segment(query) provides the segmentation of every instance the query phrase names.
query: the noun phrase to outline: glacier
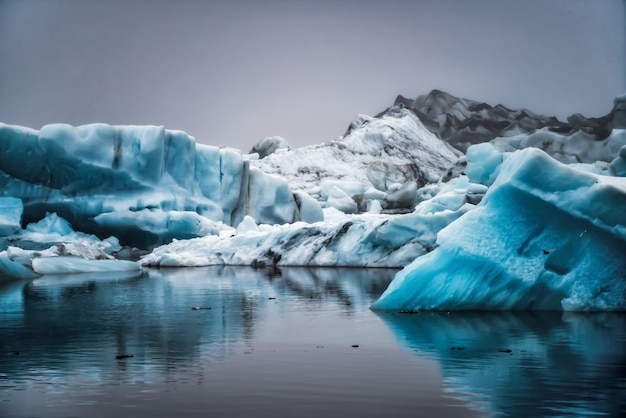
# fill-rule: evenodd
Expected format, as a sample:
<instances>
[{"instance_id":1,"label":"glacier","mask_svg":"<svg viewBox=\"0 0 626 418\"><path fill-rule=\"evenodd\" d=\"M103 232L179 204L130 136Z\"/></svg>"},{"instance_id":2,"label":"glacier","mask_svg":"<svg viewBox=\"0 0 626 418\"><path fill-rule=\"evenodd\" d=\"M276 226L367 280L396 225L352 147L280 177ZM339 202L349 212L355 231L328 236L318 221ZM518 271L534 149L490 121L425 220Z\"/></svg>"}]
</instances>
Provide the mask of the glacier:
<instances>
[{"instance_id":1,"label":"glacier","mask_svg":"<svg viewBox=\"0 0 626 418\"><path fill-rule=\"evenodd\" d=\"M399 96L391 107L375 116L358 115L341 137L328 143L292 149L284 137L266 137L245 154L233 148L200 144L186 133L155 126L113 126L100 123L74 127L63 124L46 125L39 130L0 123L0 276L27 279L40 275L108 271L137 271L142 268L221 265L394 267L403 268L372 309L387 311L482 309L531 310L626 310L625 257L626 94L616 98L611 113L596 119L573 114L567 121L464 99L437 90L413 100Z\"/></svg>"}]
</instances>

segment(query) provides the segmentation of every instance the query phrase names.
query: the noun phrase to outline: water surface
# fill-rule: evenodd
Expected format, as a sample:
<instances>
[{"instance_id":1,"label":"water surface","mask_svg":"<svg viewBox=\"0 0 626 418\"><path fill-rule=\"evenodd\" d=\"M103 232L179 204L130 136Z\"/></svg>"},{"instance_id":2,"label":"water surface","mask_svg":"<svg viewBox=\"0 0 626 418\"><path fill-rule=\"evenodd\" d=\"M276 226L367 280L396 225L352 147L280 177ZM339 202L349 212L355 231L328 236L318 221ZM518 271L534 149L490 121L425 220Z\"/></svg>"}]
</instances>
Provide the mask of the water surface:
<instances>
[{"instance_id":1,"label":"water surface","mask_svg":"<svg viewBox=\"0 0 626 418\"><path fill-rule=\"evenodd\" d=\"M386 314L369 311L369 305L383 292L395 272L391 270L289 268L271 271L218 267L197 269L153 270L137 275L83 275L49 276L25 282L0 282L0 417L167 417L171 416L378 417L567 416L619 416L625 411L626 317L620 314L577 315L558 313L456 313Z\"/></svg>"}]
</instances>

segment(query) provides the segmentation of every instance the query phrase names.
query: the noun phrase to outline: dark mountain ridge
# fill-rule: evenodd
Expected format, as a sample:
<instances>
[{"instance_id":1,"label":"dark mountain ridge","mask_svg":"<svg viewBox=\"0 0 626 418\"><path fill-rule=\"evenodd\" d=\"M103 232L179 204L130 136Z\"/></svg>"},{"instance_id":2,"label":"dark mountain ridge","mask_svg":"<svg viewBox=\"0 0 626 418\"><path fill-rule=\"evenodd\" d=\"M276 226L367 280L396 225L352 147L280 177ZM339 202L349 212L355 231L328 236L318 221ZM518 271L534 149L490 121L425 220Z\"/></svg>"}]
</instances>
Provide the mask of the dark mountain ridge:
<instances>
[{"instance_id":1,"label":"dark mountain ridge","mask_svg":"<svg viewBox=\"0 0 626 418\"><path fill-rule=\"evenodd\" d=\"M457 149L464 152L470 145L489 141L498 137L508 137L520 134L530 134L542 128L564 135L569 135L581 130L598 140L606 138L613 128L626 128L626 94L615 99L613 108L609 114L598 118L588 118L577 113L567 118L567 122L560 121L556 117L540 115L526 109L514 110L500 104L495 106L469 99L459 98L440 90L436 89L425 95L421 95L414 99L410 99L398 94L393 106L380 113L379 117L385 114L394 107L404 107L415 113L427 129Z\"/></svg>"}]
</instances>

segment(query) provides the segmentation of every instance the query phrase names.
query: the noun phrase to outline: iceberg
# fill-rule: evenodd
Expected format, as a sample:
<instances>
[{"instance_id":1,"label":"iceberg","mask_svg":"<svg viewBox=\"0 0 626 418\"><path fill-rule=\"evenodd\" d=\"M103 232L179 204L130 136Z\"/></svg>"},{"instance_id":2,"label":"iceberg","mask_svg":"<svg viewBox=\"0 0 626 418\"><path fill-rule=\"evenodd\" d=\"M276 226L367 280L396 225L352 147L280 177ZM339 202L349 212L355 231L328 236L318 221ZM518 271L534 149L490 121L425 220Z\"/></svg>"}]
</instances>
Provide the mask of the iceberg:
<instances>
[{"instance_id":1,"label":"iceberg","mask_svg":"<svg viewBox=\"0 0 626 418\"><path fill-rule=\"evenodd\" d=\"M33 269L36 273L44 275L57 274L84 273L98 273L140 271L140 265L135 262L123 260L99 260L85 259L80 257L66 256L59 257L42 257L33 259L32 264Z\"/></svg>"},{"instance_id":2,"label":"iceberg","mask_svg":"<svg viewBox=\"0 0 626 418\"><path fill-rule=\"evenodd\" d=\"M497 177L476 209L468 212L439 232L435 250L415 260L398 273L387 290L371 307L377 310L415 311L426 310L512 310L623 311L626 307L626 178L596 175L558 162L539 149L530 148L504 156L502 165L496 167ZM493 170L492 158L479 158L477 163L484 162Z\"/></svg>"},{"instance_id":3,"label":"iceberg","mask_svg":"<svg viewBox=\"0 0 626 418\"><path fill-rule=\"evenodd\" d=\"M121 271L138 270L140 266L136 263L129 264L125 262L113 263L122 250L117 237L110 237L102 241L96 236L74 231L69 223L55 213L48 213L45 218L35 223L28 224L26 228L13 235L4 238L9 244L6 249L0 252L0 279L6 278L13 279L29 279L37 277L42 274L52 274L86 272ZM107 261L102 263L96 263L96 261Z\"/></svg>"},{"instance_id":4,"label":"iceberg","mask_svg":"<svg viewBox=\"0 0 626 418\"><path fill-rule=\"evenodd\" d=\"M363 200L363 195L372 185L385 193L389 185L397 183L402 184L414 182L420 187L428 183L437 182L462 154L428 130L411 110L397 106L376 117L360 115L353 121L344 136L328 143L304 147L268 155L264 158L250 161L251 165L265 172L279 175L287 181L291 189L305 192L321 202L325 202L335 186L354 200ZM352 211L355 207L343 198L340 207L345 207ZM365 211L367 196L358 211Z\"/></svg>"},{"instance_id":5,"label":"iceberg","mask_svg":"<svg viewBox=\"0 0 626 418\"><path fill-rule=\"evenodd\" d=\"M473 208L463 197L461 205L448 207L438 206L435 211L400 215L370 214L347 215L332 208L324 209L324 221L311 224L302 222L280 225L256 225L249 216L232 232L225 231L219 236L209 236L187 240L178 240L155 249L139 261L143 266L180 267L219 265L245 265L258 267L271 266L384 267L401 267L433 249L438 231Z\"/></svg>"},{"instance_id":6,"label":"iceberg","mask_svg":"<svg viewBox=\"0 0 626 418\"><path fill-rule=\"evenodd\" d=\"M222 229L218 224L236 225L249 213L260 223L281 223L302 220L297 202L284 179L249 169L249 163L238 150L199 144L186 133L153 126L112 126L100 123L75 127L63 124L51 124L37 130L0 123L0 188L3 196L20 199L23 205L22 224L43 220L47 212L54 212L68 221L75 230L102 236L115 235L123 244L146 248L151 248L173 239L202 236ZM264 205L261 209L257 204L262 196L274 197L273 205ZM14 218L8 226L14 228Z\"/></svg>"},{"instance_id":7,"label":"iceberg","mask_svg":"<svg viewBox=\"0 0 626 418\"><path fill-rule=\"evenodd\" d=\"M0 272L3 277L21 278L61 272L123 270L154 266L205 266L212 265L385 267L404 268L373 308L385 310L484 309L624 310L625 179L626 161L626 96L617 97L612 112L598 119L574 115L565 122L532 113L457 98L441 91L409 100L399 96L393 106L376 116L359 115L340 139L293 150L282 137L265 137L246 156L236 149L199 144L186 133L153 126L70 125L52 124L37 130L0 123ZM116 259L140 260L136 263L112 263Z\"/></svg>"}]
</instances>

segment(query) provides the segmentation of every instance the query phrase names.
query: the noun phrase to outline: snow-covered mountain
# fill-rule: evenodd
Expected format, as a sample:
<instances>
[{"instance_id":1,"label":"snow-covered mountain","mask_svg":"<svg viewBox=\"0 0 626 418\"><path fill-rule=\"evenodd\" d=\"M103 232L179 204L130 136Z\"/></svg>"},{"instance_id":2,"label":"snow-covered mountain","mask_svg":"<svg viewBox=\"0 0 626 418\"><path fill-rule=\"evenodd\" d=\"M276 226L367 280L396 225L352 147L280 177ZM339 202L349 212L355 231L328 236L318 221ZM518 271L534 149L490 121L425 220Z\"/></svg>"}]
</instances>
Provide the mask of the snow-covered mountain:
<instances>
[{"instance_id":1,"label":"snow-covered mountain","mask_svg":"<svg viewBox=\"0 0 626 418\"><path fill-rule=\"evenodd\" d=\"M302 190L315 197L321 197L323 183L328 180L361 183L364 189L374 186L383 191L387 191L388 186L394 183L404 183L415 181L419 187L427 183L437 182L446 171L462 154L427 130L412 111L398 107L392 107L380 117L360 115L352 122L348 133L339 139L324 144L305 147L272 154L262 159L250 161L252 165L267 173L277 174L286 179L293 190Z\"/></svg>"}]
</instances>

